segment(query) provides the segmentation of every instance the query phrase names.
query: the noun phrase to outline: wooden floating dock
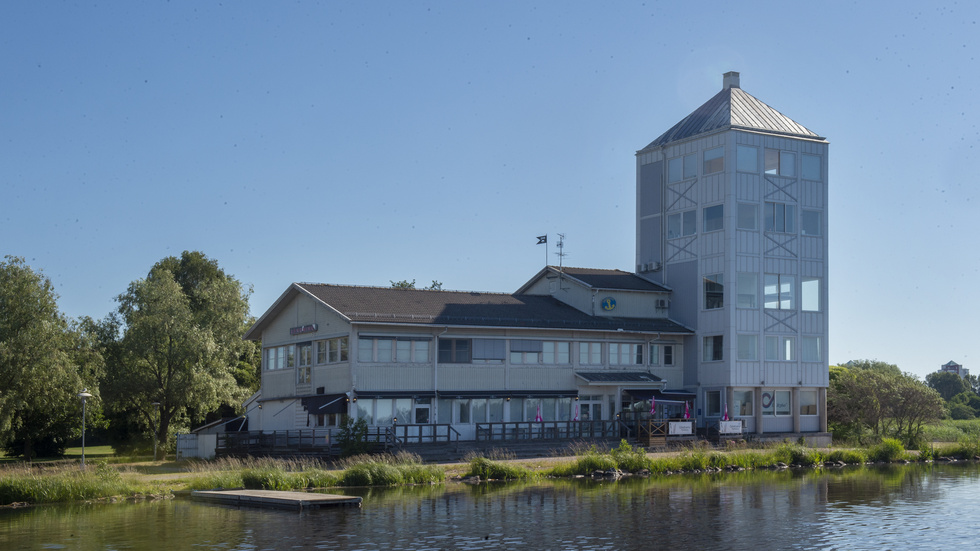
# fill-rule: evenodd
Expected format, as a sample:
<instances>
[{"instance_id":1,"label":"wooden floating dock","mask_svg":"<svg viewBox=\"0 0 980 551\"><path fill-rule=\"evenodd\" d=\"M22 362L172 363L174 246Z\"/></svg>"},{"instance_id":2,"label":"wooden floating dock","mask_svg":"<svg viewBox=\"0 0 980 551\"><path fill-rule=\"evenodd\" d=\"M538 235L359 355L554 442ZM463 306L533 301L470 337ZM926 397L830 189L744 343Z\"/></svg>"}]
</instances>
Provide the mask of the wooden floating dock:
<instances>
[{"instance_id":1,"label":"wooden floating dock","mask_svg":"<svg viewBox=\"0 0 980 551\"><path fill-rule=\"evenodd\" d=\"M191 499L229 505L297 510L316 509L323 507L360 507L362 497L288 491L258 490L200 490L191 492Z\"/></svg>"}]
</instances>

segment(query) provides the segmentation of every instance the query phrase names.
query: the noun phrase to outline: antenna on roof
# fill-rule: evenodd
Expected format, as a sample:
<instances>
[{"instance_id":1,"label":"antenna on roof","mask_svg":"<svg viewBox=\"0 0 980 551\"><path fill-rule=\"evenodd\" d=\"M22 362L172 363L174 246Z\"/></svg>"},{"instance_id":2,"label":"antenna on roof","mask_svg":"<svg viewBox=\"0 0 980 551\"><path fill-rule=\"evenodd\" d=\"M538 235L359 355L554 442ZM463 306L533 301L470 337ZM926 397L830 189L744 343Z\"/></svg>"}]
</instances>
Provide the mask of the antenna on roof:
<instances>
[{"instance_id":1,"label":"antenna on roof","mask_svg":"<svg viewBox=\"0 0 980 551\"><path fill-rule=\"evenodd\" d=\"M564 241L565 235L561 233L558 234L559 240L557 246L558 251L555 253L559 259L559 289L563 289L562 283L563 279L563 258L567 255L564 251Z\"/></svg>"}]
</instances>

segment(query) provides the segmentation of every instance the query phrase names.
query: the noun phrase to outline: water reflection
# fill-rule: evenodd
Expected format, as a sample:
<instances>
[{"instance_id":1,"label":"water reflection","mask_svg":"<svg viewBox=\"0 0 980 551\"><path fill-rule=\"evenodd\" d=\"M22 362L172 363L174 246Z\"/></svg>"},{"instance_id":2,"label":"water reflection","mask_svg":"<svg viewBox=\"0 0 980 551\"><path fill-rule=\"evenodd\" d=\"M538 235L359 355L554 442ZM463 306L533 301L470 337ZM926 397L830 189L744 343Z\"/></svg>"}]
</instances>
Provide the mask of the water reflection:
<instances>
[{"instance_id":1,"label":"water reflection","mask_svg":"<svg viewBox=\"0 0 980 551\"><path fill-rule=\"evenodd\" d=\"M851 468L831 471L759 472L625 480L617 482L566 480L532 483L435 486L345 490L347 494L364 496L363 509L338 509L304 513L232 508L179 500L133 504L83 505L0 511L0 541L3 549L149 549L153 548L248 549L322 548L327 549L664 549L674 547L689 549L939 549L974 540L970 524L961 515L979 504L980 476L976 465L912 466L884 468Z\"/></svg>"}]
</instances>

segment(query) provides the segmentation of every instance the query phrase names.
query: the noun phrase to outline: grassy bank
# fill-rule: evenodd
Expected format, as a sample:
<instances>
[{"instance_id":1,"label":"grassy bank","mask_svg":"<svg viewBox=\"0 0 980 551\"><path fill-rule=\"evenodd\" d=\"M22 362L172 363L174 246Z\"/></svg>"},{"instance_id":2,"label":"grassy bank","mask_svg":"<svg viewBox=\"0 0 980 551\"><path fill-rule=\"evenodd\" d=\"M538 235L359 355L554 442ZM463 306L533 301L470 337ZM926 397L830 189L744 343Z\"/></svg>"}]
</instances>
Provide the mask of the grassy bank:
<instances>
[{"instance_id":1,"label":"grassy bank","mask_svg":"<svg viewBox=\"0 0 980 551\"><path fill-rule=\"evenodd\" d=\"M87 471L82 472L76 463L42 463L0 466L0 505L19 503L35 504L115 498L139 499L167 495L179 490L237 488L288 490L353 486L387 486L440 483L451 477L477 477L481 480L530 480L548 477L590 476L598 471L658 475L692 472L781 468L785 466L818 467L828 464L860 464L872 462L921 461L944 458L970 460L980 457L980 439L973 438L957 443L937 444L926 449L906 451L898 441L888 439L870 448L820 450L790 443L760 448L733 446L723 450L700 445L669 453L649 454L624 442L612 450L582 449L576 456L516 460L504 453L469 457L466 463L446 466L424 464L413 454L358 456L333 465L314 460L238 459L164 464L152 462L124 465L100 461L90 463Z\"/></svg>"}]
</instances>

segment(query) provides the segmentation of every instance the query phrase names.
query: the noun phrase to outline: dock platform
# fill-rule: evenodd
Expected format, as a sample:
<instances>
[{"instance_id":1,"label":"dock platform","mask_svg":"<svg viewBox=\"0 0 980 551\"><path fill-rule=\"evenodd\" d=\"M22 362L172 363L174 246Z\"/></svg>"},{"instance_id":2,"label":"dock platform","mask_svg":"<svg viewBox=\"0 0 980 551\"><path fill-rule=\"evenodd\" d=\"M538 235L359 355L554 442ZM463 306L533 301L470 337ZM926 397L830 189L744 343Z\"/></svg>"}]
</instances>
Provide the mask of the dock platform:
<instances>
[{"instance_id":1,"label":"dock platform","mask_svg":"<svg viewBox=\"0 0 980 551\"><path fill-rule=\"evenodd\" d=\"M318 509L324 507L360 507L362 498L358 496L349 496L289 491L257 490L199 490L191 492L191 499L229 505L296 510Z\"/></svg>"}]
</instances>

